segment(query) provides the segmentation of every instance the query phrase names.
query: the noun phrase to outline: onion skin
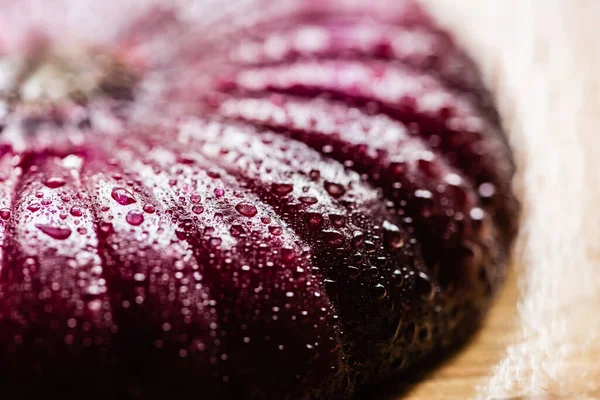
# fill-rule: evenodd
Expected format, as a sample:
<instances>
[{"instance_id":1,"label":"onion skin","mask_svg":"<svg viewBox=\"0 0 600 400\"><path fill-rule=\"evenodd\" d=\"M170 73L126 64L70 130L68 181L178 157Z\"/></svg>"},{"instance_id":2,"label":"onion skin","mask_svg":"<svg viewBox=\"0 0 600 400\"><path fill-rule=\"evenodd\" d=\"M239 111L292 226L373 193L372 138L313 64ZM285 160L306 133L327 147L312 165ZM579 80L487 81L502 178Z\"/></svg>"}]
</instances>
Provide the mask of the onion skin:
<instances>
[{"instance_id":1,"label":"onion skin","mask_svg":"<svg viewBox=\"0 0 600 400\"><path fill-rule=\"evenodd\" d=\"M20 61L3 67L11 78L0 96L2 132L0 166L0 368L4 388L30 399L52 393L63 397L165 399L219 398L348 399L368 385L404 372L465 339L485 312L504 275L507 257L516 231L518 206L511 189L514 164L497 115L472 61L411 2L390 15L365 16L348 8L336 13L320 7L282 11L266 21L259 20L212 36L190 31L174 49L157 52L157 43L186 28L173 12L155 11L143 15L111 43L68 52L53 39L31 42ZM156 20L166 28L155 32Z\"/></svg>"}]
</instances>

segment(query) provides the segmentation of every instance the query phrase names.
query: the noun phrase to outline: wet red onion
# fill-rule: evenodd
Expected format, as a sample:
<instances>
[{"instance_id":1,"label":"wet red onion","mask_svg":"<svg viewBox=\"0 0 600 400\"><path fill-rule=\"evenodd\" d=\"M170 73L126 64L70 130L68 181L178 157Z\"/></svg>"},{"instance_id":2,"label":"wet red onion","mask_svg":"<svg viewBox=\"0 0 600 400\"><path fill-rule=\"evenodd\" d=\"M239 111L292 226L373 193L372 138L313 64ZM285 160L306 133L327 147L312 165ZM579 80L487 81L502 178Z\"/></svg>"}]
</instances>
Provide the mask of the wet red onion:
<instances>
[{"instance_id":1,"label":"wet red onion","mask_svg":"<svg viewBox=\"0 0 600 400\"><path fill-rule=\"evenodd\" d=\"M514 166L497 117L472 61L418 9L410 5L386 19L341 12L298 11L233 29L211 38L190 35L170 54L171 62L156 63L148 54L157 41L169 39L168 30L155 32L151 16L142 17L111 49L96 49L73 56L55 52L52 43L30 52L24 63L6 66L12 78L0 96L1 123L0 192L0 369L4 386L28 399L56 393L64 398L347 398L367 385L401 372L465 338L472 331L504 276L506 259L515 231L517 208L510 186Z\"/></svg>"}]
</instances>

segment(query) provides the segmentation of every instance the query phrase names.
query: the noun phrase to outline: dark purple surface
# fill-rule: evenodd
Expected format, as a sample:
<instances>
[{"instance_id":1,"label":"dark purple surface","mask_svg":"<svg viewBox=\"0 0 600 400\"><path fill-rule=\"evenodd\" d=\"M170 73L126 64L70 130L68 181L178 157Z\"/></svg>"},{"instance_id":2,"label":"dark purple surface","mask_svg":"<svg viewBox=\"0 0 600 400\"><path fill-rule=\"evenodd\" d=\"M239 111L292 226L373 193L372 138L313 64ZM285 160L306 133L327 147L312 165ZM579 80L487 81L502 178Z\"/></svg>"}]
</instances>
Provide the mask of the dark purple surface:
<instances>
[{"instance_id":1,"label":"dark purple surface","mask_svg":"<svg viewBox=\"0 0 600 400\"><path fill-rule=\"evenodd\" d=\"M174 67L143 74L132 92L119 85L104 85L82 103L67 98L33 111L23 99L6 98L0 176L0 380L7 391L29 399L58 394L65 398L211 399L216 398L347 398L365 385L398 373L465 338L486 309L504 274L506 257L515 231L517 208L510 186L514 166L496 115L472 63L447 36L419 13L380 23L365 17L304 14L243 28L198 49ZM147 89L156 80L166 83L159 92ZM181 44L184 56L193 46Z\"/></svg>"}]
</instances>

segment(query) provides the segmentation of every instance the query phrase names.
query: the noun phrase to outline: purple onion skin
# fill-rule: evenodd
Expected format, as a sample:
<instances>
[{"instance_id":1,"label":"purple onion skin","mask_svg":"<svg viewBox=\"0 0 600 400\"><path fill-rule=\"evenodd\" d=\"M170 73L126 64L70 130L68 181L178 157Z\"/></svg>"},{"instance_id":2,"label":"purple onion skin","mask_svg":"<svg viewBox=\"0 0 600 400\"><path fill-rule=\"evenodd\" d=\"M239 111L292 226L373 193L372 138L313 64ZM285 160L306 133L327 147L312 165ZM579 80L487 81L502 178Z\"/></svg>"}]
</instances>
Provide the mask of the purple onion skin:
<instances>
[{"instance_id":1,"label":"purple onion skin","mask_svg":"<svg viewBox=\"0 0 600 400\"><path fill-rule=\"evenodd\" d=\"M0 380L7 392L34 399L53 394L65 399L343 399L352 397L365 386L404 372L465 339L485 312L504 277L507 257L516 231L518 206L511 189L514 165L496 113L472 61L420 11L409 6L392 20L378 20L354 14L298 13L234 30L207 43L189 37L175 56L176 67L154 66L149 70L113 71L82 99L73 95L34 107L26 98L0 93L0 102L6 109L0 139ZM14 88L25 86L32 71L15 75ZM169 83L164 90L149 91L146 84L158 79ZM147 35L143 18L129 38Z\"/></svg>"}]
</instances>

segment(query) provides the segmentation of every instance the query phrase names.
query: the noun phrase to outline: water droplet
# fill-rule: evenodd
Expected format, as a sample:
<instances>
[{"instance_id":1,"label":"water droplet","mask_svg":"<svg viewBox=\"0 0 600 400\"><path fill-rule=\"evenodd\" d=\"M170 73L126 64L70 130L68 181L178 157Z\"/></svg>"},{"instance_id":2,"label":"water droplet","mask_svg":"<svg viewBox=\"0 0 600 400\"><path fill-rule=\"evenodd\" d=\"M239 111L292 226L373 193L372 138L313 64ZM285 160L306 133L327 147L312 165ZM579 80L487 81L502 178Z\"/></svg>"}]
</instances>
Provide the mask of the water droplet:
<instances>
[{"instance_id":1,"label":"water droplet","mask_svg":"<svg viewBox=\"0 0 600 400\"><path fill-rule=\"evenodd\" d=\"M67 227L63 227L43 224L37 224L36 227L41 231L47 235L55 239L60 240L64 240L68 238L71 234L71 230Z\"/></svg>"},{"instance_id":2,"label":"water droplet","mask_svg":"<svg viewBox=\"0 0 600 400\"><path fill-rule=\"evenodd\" d=\"M131 212L130 210L126 216L126 221L130 224L136 226L140 225L144 220L144 218L143 214L137 211L132 210Z\"/></svg>"},{"instance_id":3,"label":"water droplet","mask_svg":"<svg viewBox=\"0 0 600 400\"><path fill-rule=\"evenodd\" d=\"M81 217L82 215L82 211L80 207L78 206L72 206L70 210L70 214L75 217Z\"/></svg>"},{"instance_id":4,"label":"water droplet","mask_svg":"<svg viewBox=\"0 0 600 400\"><path fill-rule=\"evenodd\" d=\"M395 250L403 247L404 243L404 235L396 225L385 220L383 224L385 242L388 246L388 247Z\"/></svg>"},{"instance_id":5,"label":"water droplet","mask_svg":"<svg viewBox=\"0 0 600 400\"><path fill-rule=\"evenodd\" d=\"M380 267L384 267L387 265L388 261L387 257L383 256L382 256L375 258L376 264Z\"/></svg>"},{"instance_id":6,"label":"water droplet","mask_svg":"<svg viewBox=\"0 0 600 400\"><path fill-rule=\"evenodd\" d=\"M359 265L363 263L364 259L364 255L360 252L357 252L352 255L352 260L354 264Z\"/></svg>"},{"instance_id":7,"label":"water droplet","mask_svg":"<svg viewBox=\"0 0 600 400\"><path fill-rule=\"evenodd\" d=\"M419 189L415 191L414 195L418 198L431 199L432 197L432 193L428 190Z\"/></svg>"},{"instance_id":8,"label":"water droplet","mask_svg":"<svg viewBox=\"0 0 600 400\"><path fill-rule=\"evenodd\" d=\"M296 253L294 249L293 248L283 247L281 251L284 261L291 261L296 258Z\"/></svg>"},{"instance_id":9,"label":"water droplet","mask_svg":"<svg viewBox=\"0 0 600 400\"><path fill-rule=\"evenodd\" d=\"M146 278L145 274L141 273L138 273L134 274L134 280L140 282L144 281Z\"/></svg>"},{"instance_id":10,"label":"water droplet","mask_svg":"<svg viewBox=\"0 0 600 400\"><path fill-rule=\"evenodd\" d=\"M484 217L484 211L480 208L476 207L470 210L470 217L474 220L482 220Z\"/></svg>"},{"instance_id":11,"label":"water droplet","mask_svg":"<svg viewBox=\"0 0 600 400\"><path fill-rule=\"evenodd\" d=\"M211 237L209 241L210 245L214 246L218 246L222 243L222 239L218 237Z\"/></svg>"},{"instance_id":12,"label":"water droplet","mask_svg":"<svg viewBox=\"0 0 600 400\"><path fill-rule=\"evenodd\" d=\"M241 215L248 217L252 217L256 215L258 211L254 205L250 203L245 202L241 202L236 205L235 208Z\"/></svg>"},{"instance_id":13,"label":"water droplet","mask_svg":"<svg viewBox=\"0 0 600 400\"><path fill-rule=\"evenodd\" d=\"M318 200L316 197L310 196L303 196L298 198L298 200L303 203L309 205L315 204L319 201Z\"/></svg>"},{"instance_id":14,"label":"water droplet","mask_svg":"<svg viewBox=\"0 0 600 400\"><path fill-rule=\"evenodd\" d=\"M372 266L367 269L367 270L369 274L373 277L377 277L379 274L379 270L377 267L373 266ZM363 265L363 269L364 268L368 265Z\"/></svg>"},{"instance_id":15,"label":"water droplet","mask_svg":"<svg viewBox=\"0 0 600 400\"><path fill-rule=\"evenodd\" d=\"M344 187L340 184L328 181L325 181L324 186L326 190L329 194L335 198L338 198L342 196L345 192L346 191Z\"/></svg>"},{"instance_id":16,"label":"water droplet","mask_svg":"<svg viewBox=\"0 0 600 400\"><path fill-rule=\"evenodd\" d=\"M8 220L9 219L11 214L10 210L6 209L2 209L1 211L0 209L0 218L4 220Z\"/></svg>"},{"instance_id":17,"label":"water droplet","mask_svg":"<svg viewBox=\"0 0 600 400\"><path fill-rule=\"evenodd\" d=\"M316 180L319 179L320 175L320 171L314 169L309 172L309 176L312 180Z\"/></svg>"},{"instance_id":18,"label":"water droplet","mask_svg":"<svg viewBox=\"0 0 600 400\"><path fill-rule=\"evenodd\" d=\"M220 176L220 174L218 170L212 169L210 169L206 172L208 176L214 179L219 178Z\"/></svg>"},{"instance_id":19,"label":"water droplet","mask_svg":"<svg viewBox=\"0 0 600 400\"><path fill-rule=\"evenodd\" d=\"M322 147L322 152L326 154L328 154L332 153L334 149L332 145L327 144Z\"/></svg>"},{"instance_id":20,"label":"water droplet","mask_svg":"<svg viewBox=\"0 0 600 400\"><path fill-rule=\"evenodd\" d=\"M435 294L435 289L430 277L423 272L419 272L417 278L416 286L418 291L423 299L429 301L433 301Z\"/></svg>"},{"instance_id":21,"label":"water droplet","mask_svg":"<svg viewBox=\"0 0 600 400\"><path fill-rule=\"evenodd\" d=\"M321 227L323 225L324 219L322 215L316 212L309 212L307 213L306 214L306 218L309 228L313 229L317 229Z\"/></svg>"},{"instance_id":22,"label":"water droplet","mask_svg":"<svg viewBox=\"0 0 600 400\"><path fill-rule=\"evenodd\" d=\"M215 196L218 198L220 198L224 196L225 192L226 191L222 188L216 188L214 191Z\"/></svg>"},{"instance_id":23,"label":"water droplet","mask_svg":"<svg viewBox=\"0 0 600 400\"><path fill-rule=\"evenodd\" d=\"M52 200L50 199L43 199L42 201L41 199L41 204L44 205L48 205L52 204Z\"/></svg>"},{"instance_id":24,"label":"water droplet","mask_svg":"<svg viewBox=\"0 0 600 400\"><path fill-rule=\"evenodd\" d=\"M376 252L377 250L376 244L371 241L367 240L365 240L364 243L365 252L371 254Z\"/></svg>"},{"instance_id":25,"label":"water droplet","mask_svg":"<svg viewBox=\"0 0 600 400\"><path fill-rule=\"evenodd\" d=\"M329 246L334 247L341 247L344 242L344 237L340 232L332 230L324 230L322 232L324 239L325 243Z\"/></svg>"},{"instance_id":26,"label":"water droplet","mask_svg":"<svg viewBox=\"0 0 600 400\"><path fill-rule=\"evenodd\" d=\"M124 188L120 187L114 187L111 193L111 197L118 203L122 205L129 205L135 203L136 203L136 199L134 197L129 191Z\"/></svg>"},{"instance_id":27,"label":"water droplet","mask_svg":"<svg viewBox=\"0 0 600 400\"><path fill-rule=\"evenodd\" d=\"M359 268L355 266L350 265L346 267L349 277L354 279L360 275L360 270Z\"/></svg>"},{"instance_id":28,"label":"water droplet","mask_svg":"<svg viewBox=\"0 0 600 400\"><path fill-rule=\"evenodd\" d=\"M242 225L236 224L234 225L232 225L230 229L230 234L234 237L238 237L241 235L245 233L245 231Z\"/></svg>"},{"instance_id":29,"label":"water droplet","mask_svg":"<svg viewBox=\"0 0 600 400\"><path fill-rule=\"evenodd\" d=\"M276 183L271 185L271 189L273 193L279 196L284 196L292 192L293 190L293 184L283 183Z\"/></svg>"},{"instance_id":30,"label":"water droplet","mask_svg":"<svg viewBox=\"0 0 600 400\"><path fill-rule=\"evenodd\" d=\"M64 340L65 344L70 345L74 342L74 336L70 334L68 334L64 336Z\"/></svg>"},{"instance_id":31,"label":"water droplet","mask_svg":"<svg viewBox=\"0 0 600 400\"><path fill-rule=\"evenodd\" d=\"M341 227L345 226L346 220L345 216L337 214L329 214L329 218L333 226L338 227L338 228Z\"/></svg>"},{"instance_id":32,"label":"water droplet","mask_svg":"<svg viewBox=\"0 0 600 400\"><path fill-rule=\"evenodd\" d=\"M66 182L63 178L59 177L49 177L44 183L48 188L55 189L63 186L67 183Z\"/></svg>"},{"instance_id":33,"label":"water droplet","mask_svg":"<svg viewBox=\"0 0 600 400\"><path fill-rule=\"evenodd\" d=\"M100 226L100 231L106 234L109 234L113 232L114 231L113 228L112 224L109 222L102 222Z\"/></svg>"},{"instance_id":34,"label":"water droplet","mask_svg":"<svg viewBox=\"0 0 600 400\"><path fill-rule=\"evenodd\" d=\"M354 231L352 234L352 244L354 248L361 248L364 244L364 236L362 232L360 231Z\"/></svg>"},{"instance_id":35,"label":"water droplet","mask_svg":"<svg viewBox=\"0 0 600 400\"><path fill-rule=\"evenodd\" d=\"M454 173L450 173L445 177L445 181L449 184L454 186L458 186L461 185L462 181L462 178L458 175Z\"/></svg>"},{"instance_id":36,"label":"water droplet","mask_svg":"<svg viewBox=\"0 0 600 400\"><path fill-rule=\"evenodd\" d=\"M487 198L491 197L495 194L496 190L496 189L494 185L490 183L484 183L479 186L478 191L482 198Z\"/></svg>"},{"instance_id":37,"label":"water droplet","mask_svg":"<svg viewBox=\"0 0 600 400\"><path fill-rule=\"evenodd\" d=\"M389 170L392 176L397 178L403 176L405 172L406 166L404 162L392 162L390 165Z\"/></svg>"},{"instance_id":38,"label":"water droplet","mask_svg":"<svg viewBox=\"0 0 600 400\"><path fill-rule=\"evenodd\" d=\"M192 194L190 197L190 201L195 204L199 203L201 199L201 196L197 194Z\"/></svg>"},{"instance_id":39,"label":"water droplet","mask_svg":"<svg viewBox=\"0 0 600 400\"><path fill-rule=\"evenodd\" d=\"M88 309L92 311L97 311L101 309L102 305L102 301L98 299L94 300L93 300L88 303Z\"/></svg>"},{"instance_id":40,"label":"water droplet","mask_svg":"<svg viewBox=\"0 0 600 400\"><path fill-rule=\"evenodd\" d=\"M38 211L40 209L40 205L37 203L31 203L27 208L29 211L34 212Z\"/></svg>"},{"instance_id":41,"label":"water droplet","mask_svg":"<svg viewBox=\"0 0 600 400\"><path fill-rule=\"evenodd\" d=\"M404 274L399 270L394 270L392 273L392 278L391 280L394 286L398 287L398 288L403 286L404 280Z\"/></svg>"},{"instance_id":42,"label":"water droplet","mask_svg":"<svg viewBox=\"0 0 600 400\"><path fill-rule=\"evenodd\" d=\"M381 300L385 298L387 295L387 291L384 285L380 284L376 284L373 290L374 295L377 300Z\"/></svg>"},{"instance_id":43,"label":"water droplet","mask_svg":"<svg viewBox=\"0 0 600 400\"><path fill-rule=\"evenodd\" d=\"M282 227L274 225L268 227L270 233L275 236L280 236L283 232L283 231Z\"/></svg>"},{"instance_id":44,"label":"water droplet","mask_svg":"<svg viewBox=\"0 0 600 400\"><path fill-rule=\"evenodd\" d=\"M202 214L204 211L204 206L203 208L200 204L196 204L196 205L192 207L192 212L195 214Z\"/></svg>"},{"instance_id":45,"label":"water droplet","mask_svg":"<svg viewBox=\"0 0 600 400\"><path fill-rule=\"evenodd\" d=\"M271 222L271 218L267 216L263 217L260 218L260 219L263 224L269 224Z\"/></svg>"},{"instance_id":46,"label":"water droplet","mask_svg":"<svg viewBox=\"0 0 600 400\"><path fill-rule=\"evenodd\" d=\"M87 233L87 229L83 227L79 227L78 229L77 227L77 232L82 235L85 235Z\"/></svg>"},{"instance_id":47,"label":"water droplet","mask_svg":"<svg viewBox=\"0 0 600 400\"><path fill-rule=\"evenodd\" d=\"M153 214L156 210L154 206L151 204L145 204L143 207L143 211L149 214Z\"/></svg>"}]
</instances>

